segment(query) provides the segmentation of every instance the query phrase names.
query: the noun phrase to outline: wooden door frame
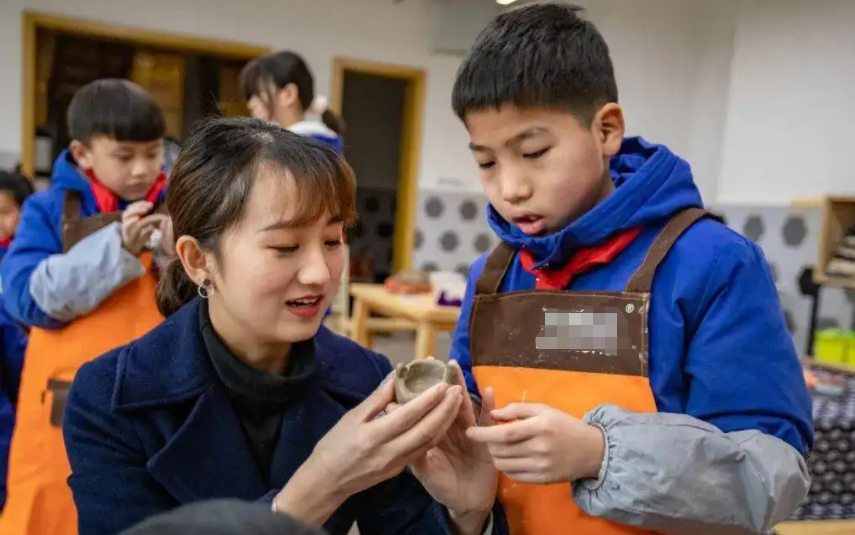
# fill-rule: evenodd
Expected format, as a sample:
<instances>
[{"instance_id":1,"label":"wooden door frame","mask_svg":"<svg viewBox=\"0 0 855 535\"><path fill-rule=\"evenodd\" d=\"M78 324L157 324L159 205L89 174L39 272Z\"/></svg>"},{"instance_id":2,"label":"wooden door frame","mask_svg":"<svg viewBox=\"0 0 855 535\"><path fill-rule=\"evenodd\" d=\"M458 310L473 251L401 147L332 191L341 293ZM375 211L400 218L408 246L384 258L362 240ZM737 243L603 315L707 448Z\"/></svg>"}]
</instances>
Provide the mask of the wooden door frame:
<instances>
[{"instance_id":1,"label":"wooden door frame","mask_svg":"<svg viewBox=\"0 0 855 535\"><path fill-rule=\"evenodd\" d=\"M414 248L415 225L417 209L419 167L420 163L425 102L426 71L418 68L374 62L344 57L335 57L333 63L333 72L330 104L333 110L340 114L342 110L345 71L402 79L407 82L407 91L405 101L403 133L400 146L401 158L397 187L397 196L393 253L393 273L412 267Z\"/></svg>"},{"instance_id":2,"label":"wooden door frame","mask_svg":"<svg viewBox=\"0 0 855 535\"><path fill-rule=\"evenodd\" d=\"M22 86L22 137L21 164L24 174L35 177L36 94L37 74L36 68L37 56L37 30L41 29L88 37L105 38L123 43L189 52L204 53L241 60L250 60L268 53L270 49L266 47L222 40L199 37L184 34L164 32L135 27L24 10L22 20L23 24L22 41L23 67Z\"/></svg>"}]
</instances>

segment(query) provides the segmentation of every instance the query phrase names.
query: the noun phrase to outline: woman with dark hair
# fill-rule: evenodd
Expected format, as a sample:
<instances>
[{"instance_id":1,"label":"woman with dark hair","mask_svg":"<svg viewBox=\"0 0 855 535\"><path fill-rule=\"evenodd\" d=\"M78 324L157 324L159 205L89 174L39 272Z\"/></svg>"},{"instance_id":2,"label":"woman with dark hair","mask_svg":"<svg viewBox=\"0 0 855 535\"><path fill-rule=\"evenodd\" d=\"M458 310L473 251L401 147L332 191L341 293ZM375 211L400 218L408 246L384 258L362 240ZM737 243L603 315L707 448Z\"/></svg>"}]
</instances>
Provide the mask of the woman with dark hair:
<instances>
[{"instance_id":1,"label":"woman with dark hair","mask_svg":"<svg viewBox=\"0 0 855 535\"><path fill-rule=\"evenodd\" d=\"M330 147L255 119L216 119L205 123L185 142L169 181L168 204L174 224L177 256L158 287L158 305L167 320L144 337L80 368L69 395L63 428L72 471L70 482L78 512L80 535L112 535L151 516L193 502L219 497L267 502L272 508L336 535L344 535L356 520L363 535L472 535L507 532L500 508L493 515L497 477L487 452L465 438L466 429L476 425L474 408L461 385L441 386L400 407L393 404L392 366L386 359L320 327L323 312L333 298L343 269L342 229L354 219L354 181L351 168ZM492 404L488 393L481 414L485 424Z\"/></svg>"},{"instance_id":2,"label":"woman with dark hair","mask_svg":"<svg viewBox=\"0 0 855 535\"><path fill-rule=\"evenodd\" d=\"M259 58L246 65L240 74L240 85L247 100L247 105L253 117L273 122L298 134L316 139L332 145L339 154L343 152L342 136L344 129L343 123L328 107L328 102L325 97L316 96L313 76L308 66L301 56L291 51L279 51ZM307 114L319 116L322 122L304 120Z\"/></svg>"}]
</instances>

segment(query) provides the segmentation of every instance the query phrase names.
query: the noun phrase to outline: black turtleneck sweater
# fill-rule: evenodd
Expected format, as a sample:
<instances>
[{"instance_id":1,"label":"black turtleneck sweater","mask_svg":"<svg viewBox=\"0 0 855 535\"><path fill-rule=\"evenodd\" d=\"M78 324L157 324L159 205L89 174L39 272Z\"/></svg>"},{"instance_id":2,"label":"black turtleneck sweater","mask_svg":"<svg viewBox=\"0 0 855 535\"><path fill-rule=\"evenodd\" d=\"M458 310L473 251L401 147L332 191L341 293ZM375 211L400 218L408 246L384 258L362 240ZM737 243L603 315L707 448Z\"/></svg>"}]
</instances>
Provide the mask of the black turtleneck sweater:
<instances>
[{"instance_id":1,"label":"black turtleneck sweater","mask_svg":"<svg viewBox=\"0 0 855 535\"><path fill-rule=\"evenodd\" d=\"M269 373L252 367L236 357L216 333L211 323L207 302L203 302L199 315L201 332L209 358L241 422L247 438L253 458L265 483L269 483L273 455L278 443L283 411L290 401L308 386L316 371L314 340L293 344L289 353L286 370L282 375Z\"/></svg>"}]
</instances>

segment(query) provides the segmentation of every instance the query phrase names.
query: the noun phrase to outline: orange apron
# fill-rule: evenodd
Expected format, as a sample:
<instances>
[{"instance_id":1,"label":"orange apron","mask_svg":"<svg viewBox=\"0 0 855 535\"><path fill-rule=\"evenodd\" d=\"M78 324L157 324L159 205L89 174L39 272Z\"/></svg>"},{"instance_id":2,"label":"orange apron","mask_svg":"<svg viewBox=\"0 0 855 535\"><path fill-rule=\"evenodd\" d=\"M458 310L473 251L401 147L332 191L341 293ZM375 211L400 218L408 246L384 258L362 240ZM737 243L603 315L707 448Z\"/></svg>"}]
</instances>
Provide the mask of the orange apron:
<instances>
[{"instance_id":1,"label":"orange apron","mask_svg":"<svg viewBox=\"0 0 855 535\"><path fill-rule=\"evenodd\" d=\"M635 412L652 412L657 410L648 378L648 314L651 286L656 269L678 237L706 213L699 209L688 209L676 215L664 228L651 247L638 271L632 276L624 292L577 292L544 290L499 293L500 286L516 252L503 242L492 252L477 283L470 323L470 347L473 370L479 389L493 387L498 408L516 402L546 404L581 419L585 413L602 404L613 404ZM535 485L516 482L501 473L499 484L499 497L506 511L512 535L605 535L649 532L587 515L573 502L571 484Z\"/></svg>"},{"instance_id":2,"label":"orange apron","mask_svg":"<svg viewBox=\"0 0 855 535\"><path fill-rule=\"evenodd\" d=\"M71 473L64 445L61 426L66 397L76 372L81 365L113 349L125 345L147 333L164 319L157 310L155 299L156 279L151 273L151 253L145 253L140 257L148 273L120 288L90 314L75 320L60 330L32 329L21 379L16 425L10 450L7 503L0 518L0 532L4 535L73 535L77 533L77 516L67 479ZM85 237L113 222L120 221L121 213L111 213L81 218L81 201L78 193L67 192L64 202L63 219L63 247L65 252Z\"/></svg>"}]
</instances>

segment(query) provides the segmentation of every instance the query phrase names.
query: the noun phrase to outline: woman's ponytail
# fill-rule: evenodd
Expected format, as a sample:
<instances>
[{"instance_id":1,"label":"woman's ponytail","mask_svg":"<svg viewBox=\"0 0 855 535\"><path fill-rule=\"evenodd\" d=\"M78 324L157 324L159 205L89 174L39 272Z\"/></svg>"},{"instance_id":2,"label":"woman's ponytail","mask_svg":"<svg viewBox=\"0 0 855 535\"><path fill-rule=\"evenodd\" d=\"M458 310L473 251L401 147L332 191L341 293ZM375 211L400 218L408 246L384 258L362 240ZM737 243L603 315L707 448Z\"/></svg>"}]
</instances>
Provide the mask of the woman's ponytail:
<instances>
[{"instance_id":1,"label":"woman's ponytail","mask_svg":"<svg viewBox=\"0 0 855 535\"><path fill-rule=\"evenodd\" d=\"M186 274L179 258L175 258L168 265L157 286L156 297L157 306L160 312L164 317L168 317L177 311L192 300L197 296L197 288L190 278Z\"/></svg>"}]
</instances>

